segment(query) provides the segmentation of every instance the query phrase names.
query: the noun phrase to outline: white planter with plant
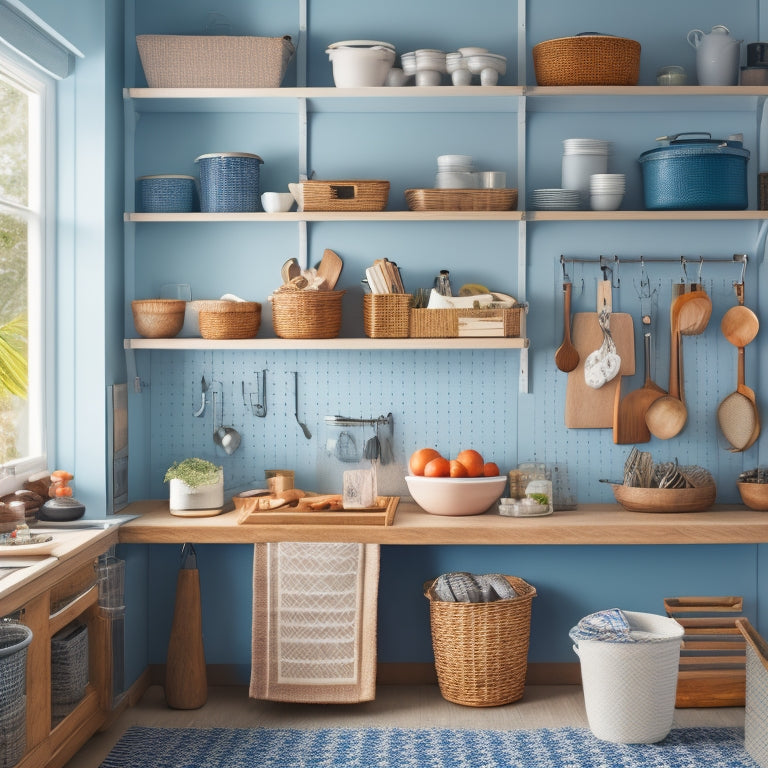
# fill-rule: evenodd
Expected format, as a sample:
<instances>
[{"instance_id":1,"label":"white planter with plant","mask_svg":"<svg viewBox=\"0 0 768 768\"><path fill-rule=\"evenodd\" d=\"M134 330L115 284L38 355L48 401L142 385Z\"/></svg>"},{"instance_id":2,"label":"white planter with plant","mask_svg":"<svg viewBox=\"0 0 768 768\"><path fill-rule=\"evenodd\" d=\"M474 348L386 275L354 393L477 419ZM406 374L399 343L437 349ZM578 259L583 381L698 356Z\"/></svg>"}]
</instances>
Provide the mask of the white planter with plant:
<instances>
[{"instance_id":1,"label":"white planter with plant","mask_svg":"<svg viewBox=\"0 0 768 768\"><path fill-rule=\"evenodd\" d=\"M170 510L187 510L222 509L224 502L223 468L203 459L195 458L190 458L180 462L175 463L167 470L164 481L170 483Z\"/></svg>"}]
</instances>

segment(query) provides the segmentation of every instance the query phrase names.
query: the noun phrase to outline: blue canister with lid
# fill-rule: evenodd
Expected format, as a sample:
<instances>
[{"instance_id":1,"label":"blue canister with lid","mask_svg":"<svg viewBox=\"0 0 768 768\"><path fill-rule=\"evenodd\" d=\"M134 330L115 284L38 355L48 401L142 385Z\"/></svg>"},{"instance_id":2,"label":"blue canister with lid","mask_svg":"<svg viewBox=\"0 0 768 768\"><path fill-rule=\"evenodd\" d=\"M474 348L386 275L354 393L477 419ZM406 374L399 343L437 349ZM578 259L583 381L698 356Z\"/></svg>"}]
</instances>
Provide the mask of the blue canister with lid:
<instances>
[{"instance_id":1,"label":"blue canister with lid","mask_svg":"<svg viewBox=\"0 0 768 768\"><path fill-rule=\"evenodd\" d=\"M197 185L197 180L194 176L177 174L144 175L138 178L139 188L140 207L143 212L154 213L194 212L199 210L199 199Z\"/></svg>"},{"instance_id":2,"label":"blue canister with lid","mask_svg":"<svg viewBox=\"0 0 768 768\"><path fill-rule=\"evenodd\" d=\"M255 154L226 152L205 154L195 158L200 167L201 212L257 212L262 210L260 199L260 166L263 162L262 158Z\"/></svg>"}]
</instances>

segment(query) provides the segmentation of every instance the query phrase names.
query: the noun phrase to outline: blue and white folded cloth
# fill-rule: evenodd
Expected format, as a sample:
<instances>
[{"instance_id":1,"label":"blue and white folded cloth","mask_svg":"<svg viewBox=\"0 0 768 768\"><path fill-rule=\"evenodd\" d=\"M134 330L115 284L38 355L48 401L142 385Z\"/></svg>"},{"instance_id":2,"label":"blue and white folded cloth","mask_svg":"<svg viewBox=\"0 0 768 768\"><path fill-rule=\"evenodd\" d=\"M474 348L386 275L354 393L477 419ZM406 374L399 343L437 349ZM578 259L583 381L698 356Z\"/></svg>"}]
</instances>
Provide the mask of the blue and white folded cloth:
<instances>
[{"instance_id":1,"label":"blue and white folded cloth","mask_svg":"<svg viewBox=\"0 0 768 768\"><path fill-rule=\"evenodd\" d=\"M438 600L445 602L480 602L484 603L517 597L517 592L502 574L475 574L464 572L452 572L438 576L433 585L434 593Z\"/></svg>"},{"instance_id":2,"label":"blue and white folded cloth","mask_svg":"<svg viewBox=\"0 0 768 768\"><path fill-rule=\"evenodd\" d=\"M630 624L623 612L617 608L595 612L581 619L576 626L572 627L569 633L571 640L576 644L584 640L596 640L609 642L628 643L637 642L637 637L632 635Z\"/></svg>"}]
</instances>

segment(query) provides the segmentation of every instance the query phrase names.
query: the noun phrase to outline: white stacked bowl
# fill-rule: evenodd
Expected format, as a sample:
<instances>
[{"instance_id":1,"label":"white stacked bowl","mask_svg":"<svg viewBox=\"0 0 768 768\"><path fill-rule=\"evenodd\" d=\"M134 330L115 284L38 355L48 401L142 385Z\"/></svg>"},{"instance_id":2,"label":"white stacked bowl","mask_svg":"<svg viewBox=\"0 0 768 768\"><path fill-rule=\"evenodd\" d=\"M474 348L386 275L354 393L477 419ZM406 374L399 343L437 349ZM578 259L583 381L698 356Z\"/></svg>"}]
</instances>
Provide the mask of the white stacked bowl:
<instances>
[{"instance_id":1,"label":"white stacked bowl","mask_svg":"<svg viewBox=\"0 0 768 768\"><path fill-rule=\"evenodd\" d=\"M581 196L581 204L585 208L591 196L590 181L591 175L608 173L608 157L610 153L610 142L596 139L575 138L564 140L563 145L562 168L562 188L578 190Z\"/></svg>"},{"instance_id":2,"label":"white stacked bowl","mask_svg":"<svg viewBox=\"0 0 768 768\"><path fill-rule=\"evenodd\" d=\"M473 168L473 160L471 156L463 155L442 155L437 158L438 167L435 184L436 188L460 189L477 188L478 180Z\"/></svg>"},{"instance_id":3,"label":"white stacked bowl","mask_svg":"<svg viewBox=\"0 0 768 768\"><path fill-rule=\"evenodd\" d=\"M417 86L432 86L441 85L442 81L442 75L447 72L446 65L446 55L443 51L432 49L420 49L415 51L416 65L416 76L415 81Z\"/></svg>"},{"instance_id":4,"label":"white stacked bowl","mask_svg":"<svg viewBox=\"0 0 768 768\"><path fill-rule=\"evenodd\" d=\"M605 211L616 210L620 207L623 200L626 188L625 174L615 174L601 173L590 176L590 207L594 210L601 210Z\"/></svg>"}]
</instances>

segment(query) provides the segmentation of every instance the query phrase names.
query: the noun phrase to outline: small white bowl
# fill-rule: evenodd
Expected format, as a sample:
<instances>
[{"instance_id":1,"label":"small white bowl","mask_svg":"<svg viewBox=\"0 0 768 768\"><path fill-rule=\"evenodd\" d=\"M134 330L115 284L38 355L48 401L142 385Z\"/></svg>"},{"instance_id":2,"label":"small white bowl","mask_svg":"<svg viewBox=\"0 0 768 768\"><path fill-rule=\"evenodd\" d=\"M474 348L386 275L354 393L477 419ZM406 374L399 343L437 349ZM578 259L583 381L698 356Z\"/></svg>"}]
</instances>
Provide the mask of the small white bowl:
<instances>
[{"instance_id":1,"label":"small white bowl","mask_svg":"<svg viewBox=\"0 0 768 768\"><path fill-rule=\"evenodd\" d=\"M401 87L406 85L408 77L402 68L396 67L392 67L387 74L385 85L392 87Z\"/></svg>"},{"instance_id":2,"label":"small white bowl","mask_svg":"<svg viewBox=\"0 0 768 768\"><path fill-rule=\"evenodd\" d=\"M592 210L608 211L617 210L619 209L623 200L624 194L613 194L599 193L590 195L590 206Z\"/></svg>"},{"instance_id":3,"label":"small white bowl","mask_svg":"<svg viewBox=\"0 0 768 768\"><path fill-rule=\"evenodd\" d=\"M465 516L483 514L502 496L506 483L506 476L471 478L432 478L408 475L405 479L409 491L414 500L422 509L431 514L447 516Z\"/></svg>"},{"instance_id":4,"label":"small white bowl","mask_svg":"<svg viewBox=\"0 0 768 768\"><path fill-rule=\"evenodd\" d=\"M416 71L415 80L416 86L439 86L442 82L442 74L440 71L419 69Z\"/></svg>"},{"instance_id":5,"label":"small white bowl","mask_svg":"<svg viewBox=\"0 0 768 768\"><path fill-rule=\"evenodd\" d=\"M295 200L292 192L264 192L261 196L261 201L264 211L268 213L285 212L289 212Z\"/></svg>"},{"instance_id":6,"label":"small white bowl","mask_svg":"<svg viewBox=\"0 0 768 768\"><path fill-rule=\"evenodd\" d=\"M488 52L488 49L480 47L474 47L463 47L457 49L460 54L465 57L473 55L483 54Z\"/></svg>"}]
</instances>

